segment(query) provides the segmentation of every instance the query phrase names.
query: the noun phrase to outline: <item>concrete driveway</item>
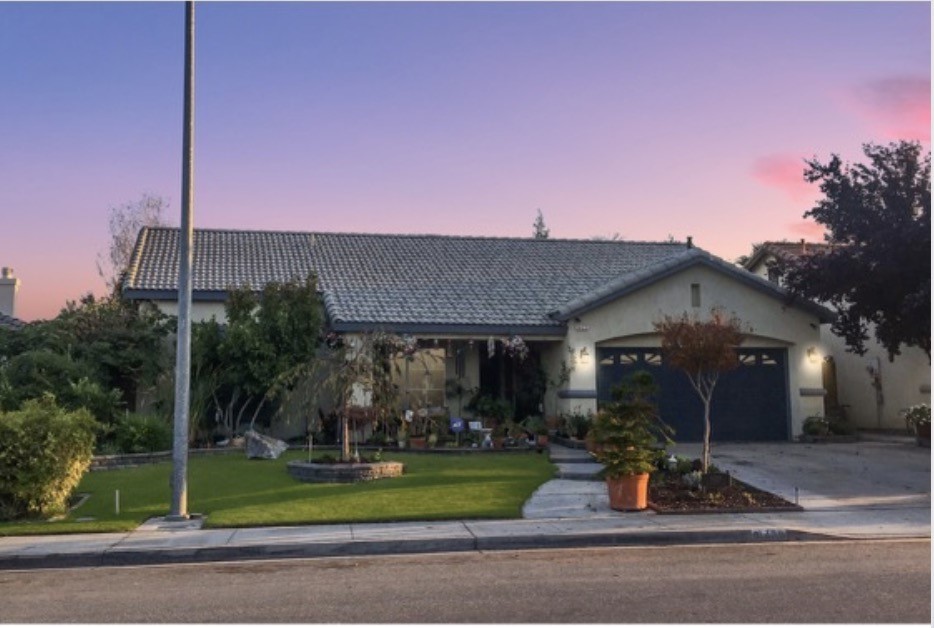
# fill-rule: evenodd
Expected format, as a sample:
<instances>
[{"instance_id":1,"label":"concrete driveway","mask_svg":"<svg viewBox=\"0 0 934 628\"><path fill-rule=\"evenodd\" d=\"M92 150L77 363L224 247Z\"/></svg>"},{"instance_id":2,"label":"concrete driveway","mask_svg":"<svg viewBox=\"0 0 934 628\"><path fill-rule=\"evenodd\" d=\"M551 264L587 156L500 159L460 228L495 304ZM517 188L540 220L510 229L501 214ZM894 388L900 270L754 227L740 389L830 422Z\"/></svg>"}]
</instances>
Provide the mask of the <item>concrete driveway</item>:
<instances>
[{"instance_id":1,"label":"concrete driveway","mask_svg":"<svg viewBox=\"0 0 934 628\"><path fill-rule=\"evenodd\" d=\"M893 438L886 440L864 440L855 443L819 444L787 443L713 443L711 449L713 464L746 482L794 501L797 493L798 503L808 510L930 508L931 467L931 449L919 447L909 438ZM681 455L699 458L702 445L693 443L674 446L670 450Z\"/></svg>"}]
</instances>

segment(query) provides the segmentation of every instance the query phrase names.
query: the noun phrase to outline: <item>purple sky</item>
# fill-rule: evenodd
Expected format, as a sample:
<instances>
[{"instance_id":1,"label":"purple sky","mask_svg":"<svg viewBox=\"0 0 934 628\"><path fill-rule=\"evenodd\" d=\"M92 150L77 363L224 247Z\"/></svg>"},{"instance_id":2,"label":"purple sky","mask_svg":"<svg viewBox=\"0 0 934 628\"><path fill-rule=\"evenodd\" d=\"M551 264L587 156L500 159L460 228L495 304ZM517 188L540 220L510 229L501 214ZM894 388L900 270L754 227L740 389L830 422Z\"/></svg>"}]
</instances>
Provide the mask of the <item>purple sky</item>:
<instances>
[{"instance_id":1,"label":"purple sky","mask_svg":"<svg viewBox=\"0 0 934 628\"><path fill-rule=\"evenodd\" d=\"M931 10L929 3L441 3L437 4L201 3L197 6L196 227L529 236L539 207L554 237L619 236L642 241L692 236L698 245L729 260L748 252L753 241L820 237L820 231L801 219L816 194L802 181L803 159L835 153L859 161L861 143L912 139L930 143ZM0 3L0 9L0 265L14 267L22 282L16 315L26 320L54 316L67 300L103 288L94 260L108 246L107 209L151 193L170 199L169 221L177 225L180 204L183 26L182 3Z\"/></svg>"}]
</instances>

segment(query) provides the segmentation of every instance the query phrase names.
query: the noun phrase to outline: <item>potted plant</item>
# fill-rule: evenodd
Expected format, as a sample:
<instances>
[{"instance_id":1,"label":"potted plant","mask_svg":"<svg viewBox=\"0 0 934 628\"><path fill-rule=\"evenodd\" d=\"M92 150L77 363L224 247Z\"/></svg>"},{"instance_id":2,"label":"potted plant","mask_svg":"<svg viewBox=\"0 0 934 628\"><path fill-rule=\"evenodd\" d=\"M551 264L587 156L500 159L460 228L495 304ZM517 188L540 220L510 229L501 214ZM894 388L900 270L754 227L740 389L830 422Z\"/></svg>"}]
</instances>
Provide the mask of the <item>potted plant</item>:
<instances>
[{"instance_id":1,"label":"potted plant","mask_svg":"<svg viewBox=\"0 0 934 628\"><path fill-rule=\"evenodd\" d=\"M931 408L925 404L918 404L909 408L905 413L906 424L910 432L914 434L918 445L930 447L931 419Z\"/></svg>"},{"instance_id":2,"label":"potted plant","mask_svg":"<svg viewBox=\"0 0 934 628\"><path fill-rule=\"evenodd\" d=\"M507 429L506 425L501 423L496 425L492 429L491 436L494 449L503 449L504 446Z\"/></svg>"},{"instance_id":3,"label":"potted plant","mask_svg":"<svg viewBox=\"0 0 934 628\"><path fill-rule=\"evenodd\" d=\"M538 447L544 447L548 445L548 428L544 419L539 416L529 416L523 421L522 425L526 430L535 435L536 439L536 443Z\"/></svg>"},{"instance_id":4,"label":"potted plant","mask_svg":"<svg viewBox=\"0 0 934 628\"><path fill-rule=\"evenodd\" d=\"M607 484L611 508L615 510L641 510L647 508L649 473L655 469L658 456L658 441L671 442L668 434L670 430L659 420L656 405L649 399L655 388L651 375L645 372L637 372L627 381L616 394L617 401L606 405L594 418L589 435L595 445L594 458L604 466L602 474Z\"/></svg>"}]
</instances>

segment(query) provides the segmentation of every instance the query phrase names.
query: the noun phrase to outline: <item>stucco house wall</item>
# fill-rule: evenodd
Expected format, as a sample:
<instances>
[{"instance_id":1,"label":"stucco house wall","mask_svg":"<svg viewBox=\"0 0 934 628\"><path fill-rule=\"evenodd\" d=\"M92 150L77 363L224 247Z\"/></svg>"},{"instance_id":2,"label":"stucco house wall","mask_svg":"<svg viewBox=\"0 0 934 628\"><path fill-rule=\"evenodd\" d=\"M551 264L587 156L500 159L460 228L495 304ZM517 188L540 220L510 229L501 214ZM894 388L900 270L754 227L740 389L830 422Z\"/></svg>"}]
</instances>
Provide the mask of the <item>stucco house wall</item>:
<instances>
[{"instance_id":1,"label":"stucco house wall","mask_svg":"<svg viewBox=\"0 0 934 628\"><path fill-rule=\"evenodd\" d=\"M192 301L191 320L195 323L208 321L213 317L221 324L226 323L225 307L223 302ZM150 302L163 313L167 315L174 316L178 316L178 303L174 301L159 300Z\"/></svg>"},{"instance_id":2,"label":"stucco house wall","mask_svg":"<svg viewBox=\"0 0 934 628\"><path fill-rule=\"evenodd\" d=\"M575 356L576 363L567 387L568 394L559 400L558 409L564 412L580 409L585 412L596 409L596 349L602 346L660 346L660 339L654 332L653 323L666 314L676 316L685 312L705 315L714 307L741 314L742 321L752 329L743 346L751 347L782 347L788 350L789 404L792 434L800 434L803 421L808 416L819 413L822 407L820 364L807 359L807 348L819 346L818 317L798 309L787 307L780 301L707 267L695 266L668 277L615 301L580 315L577 320L569 322L567 336L563 344L565 354ZM699 307L692 307L692 283L700 286L701 303Z\"/></svg>"},{"instance_id":3,"label":"stucco house wall","mask_svg":"<svg viewBox=\"0 0 934 628\"><path fill-rule=\"evenodd\" d=\"M830 324L821 324L820 329L820 351L822 356L834 358L839 403L844 406L848 418L857 428L872 429L905 429L903 411L913 405L924 403L930 405L931 365L927 355L918 348L904 347L900 355L890 362L887 352L874 338L874 329L870 327L866 355L860 356L848 350L844 340L832 332ZM775 257L771 255L762 255L748 270L761 277L768 279L768 265ZM877 391L869 372L870 367L879 372L881 388Z\"/></svg>"}]
</instances>

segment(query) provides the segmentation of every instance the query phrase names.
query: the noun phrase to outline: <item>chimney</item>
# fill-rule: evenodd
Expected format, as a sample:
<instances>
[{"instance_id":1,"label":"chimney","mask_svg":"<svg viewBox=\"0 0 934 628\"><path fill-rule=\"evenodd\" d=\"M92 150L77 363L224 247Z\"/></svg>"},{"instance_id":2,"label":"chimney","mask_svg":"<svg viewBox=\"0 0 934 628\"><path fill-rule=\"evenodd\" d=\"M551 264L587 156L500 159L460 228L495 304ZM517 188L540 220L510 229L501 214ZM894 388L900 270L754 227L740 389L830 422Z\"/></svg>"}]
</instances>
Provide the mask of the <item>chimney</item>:
<instances>
[{"instance_id":1,"label":"chimney","mask_svg":"<svg viewBox=\"0 0 934 628\"><path fill-rule=\"evenodd\" d=\"M11 317L15 317L15 304L16 294L19 288L20 280L14 277L13 269L8 267L3 267L0 271L0 313Z\"/></svg>"},{"instance_id":2,"label":"chimney","mask_svg":"<svg viewBox=\"0 0 934 628\"><path fill-rule=\"evenodd\" d=\"M692 236L687 236L686 247L688 249L692 249L693 247L693 240Z\"/></svg>"}]
</instances>

